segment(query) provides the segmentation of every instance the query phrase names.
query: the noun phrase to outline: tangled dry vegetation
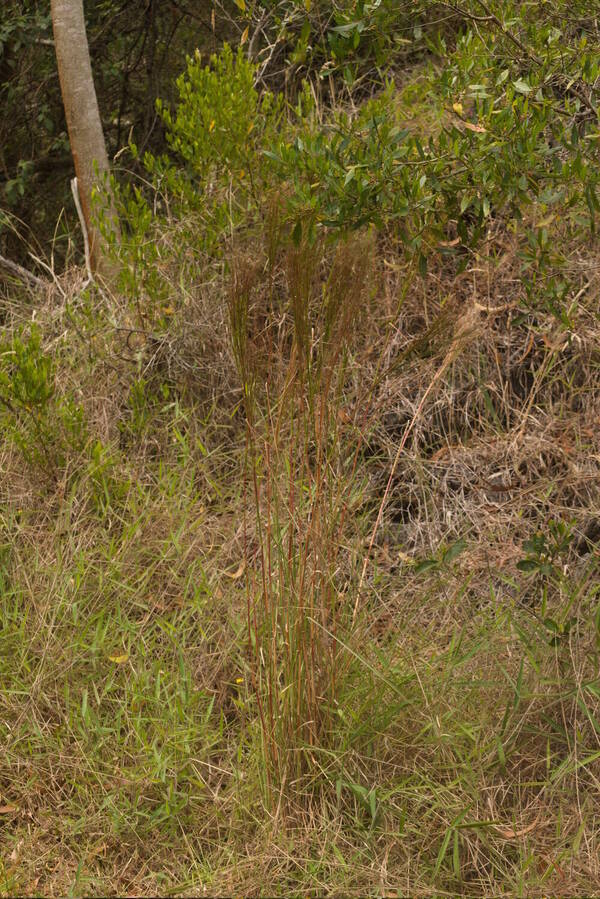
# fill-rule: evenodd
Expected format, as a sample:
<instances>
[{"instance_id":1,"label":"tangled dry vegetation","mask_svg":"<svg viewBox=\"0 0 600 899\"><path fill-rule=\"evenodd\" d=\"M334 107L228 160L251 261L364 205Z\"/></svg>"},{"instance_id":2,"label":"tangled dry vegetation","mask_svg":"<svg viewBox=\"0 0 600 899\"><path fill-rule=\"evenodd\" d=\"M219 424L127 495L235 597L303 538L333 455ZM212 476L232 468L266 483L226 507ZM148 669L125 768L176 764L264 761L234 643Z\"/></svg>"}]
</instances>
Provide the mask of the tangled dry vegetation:
<instances>
[{"instance_id":1,"label":"tangled dry vegetation","mask_svg":"<svg viewBox=\"0 0 600 899\"><path fill-rule=\"evenodd\" d=\"M264 211L264 232L237 235L224 259L182 252L184 221L156 237L162 309L87 286L77 269L51 280L46 291L2 297L2 353L14 353L14 339L38 326L42 345L21 363L36 402L2 406L0 457L0 895L598 895L600 770L598 559L600 539L600 354L598 245L573 239L558 220L550 233L569 259L562 275L573 286L562 311L530 301L516 234L493 214L479 251L447 252L459 243L452 232L424 278L388 234L367 231L337 245L285 242L277 198ZM46 382L39 374L49 358L54 367Z\"/></svg>"},{"instance_id":2,"label":"tangled dry vegetation","mask_svg":"<svg viewBox=\"0 0 600 899\"><path fill-rule=\"evenodd\" d=\"M7 433L2 446L2 765L0 770L3 894L363 895L598 894L599 737L597 562L600 531L600 392L597 246L573 248L571 275L580 286L570 301L568 329L551 312L528 309L510 237L492 227L482 250L458 273L455 259L442 259L424 281L402 262L391 245L366 233L343 247L333 261L327 249L292 250L271 259L250 247L237 246L229 275L211 265L195 275L165 272L174 298L167 329L149 336L120 309L118 298L81 290L79 273L70 272L42 296L21 298L3 308L5 334L35 318L43 331L43 347L57 359L56 391L83 404L88 438L64 458L58 475L29 463ZM298 456L314 472L323 420L338 467L326 476L342 490L342 523L336 518L335 588L340 680L321 724L322 747L307 738L309 765L285 768L274 796L264 776L268 751L260 728L246 621L248 590L260 591L265 562L254 506L271 519L290 483L275 457L294 444L294 428L282 414L296 367L292 326L293 291L319 299L328 283L333 304L352 301L353 316L343 321L347 357L326 405L309 407L310 438ZM248 425L231 327L235 303L246 312L244 353L256 390L255 446L274 450L257 494L247 487ZM519 570L524 542L540 532L558 541L549 569ZM307 582L321 595L315 542L330 533L322 521L312 543L305 539ZM323 332L306 320L307 353L317 359ZM283 567L268 563L273 596L280 595ZM314 514L297 525L315 529Z\"/></svg>"}]
</instances>

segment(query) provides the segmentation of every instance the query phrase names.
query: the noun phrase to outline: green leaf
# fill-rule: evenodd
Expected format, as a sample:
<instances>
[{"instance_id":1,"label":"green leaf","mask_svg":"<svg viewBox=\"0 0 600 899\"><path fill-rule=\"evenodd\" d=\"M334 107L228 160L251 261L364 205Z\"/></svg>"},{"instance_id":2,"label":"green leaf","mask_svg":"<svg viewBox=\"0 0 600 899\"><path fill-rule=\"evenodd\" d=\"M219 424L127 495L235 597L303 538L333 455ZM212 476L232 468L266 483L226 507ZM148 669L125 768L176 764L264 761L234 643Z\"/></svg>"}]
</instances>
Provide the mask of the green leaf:
<instances>
[{"instance_id":1,"label":"green leaf","mask_svg":"<svg viewBox=\"0 0 600 899\"><path fill-rule=\"evenodd\" d=\"M359 20L345 25L333 27L330 30L335 33L345 35L349 34L356 30L361 31L364 27L365 23L364 20Z\"/></svg>"},{"instance_id":2,"label":"green leaf","mask_svg":"<svg viewBox=\"0 0 600 899\"><path fill-rule=\"evenodd\" d=\"M266 150L262 150L262 155L275 161L276 162L281 164L282 162L281 156L276 153L272 151Z\"/></svg>"},{"instance_id":3,"label":"green leaf","mask_svg":"<svg viewBox=\"0 0 600 899\"><path fill-rule=\"evenodd\" d=\"M436 878L444 861L451 838L454 832L454 828L450 827L446 831L444 838L440 847L436 861L433 877Z\"/></svg>"},{"instance_id":4,"label":"green leaf","mask_svg":"<svg viewBox=\"0 0 600 899\"><path fill-rule=\"evenodd\" d=\"M449 547L445 552L443 556L443 561L445 564L449 564L455 560L466 548L467 544L465 540L461 538Z\"/></svg>"},{"instance_id":5,"label":"green leaf","mask_svg":"<svg viewBox=\"0 0 600 899\"><path fill-rule=\"evenodd\" d=\"M467 194L464 194L461 200L460 209L460 213L463 214L468 208L472 202L472 197Z\"/></svg>"},{"instance_id":6,"label":"green leaf","mask_svg":"<svg viewBox=\"0 0 600 899\"><path fill-rule=\"evenodd\" d=\"M532 90L531 86L528 83L521 79L513 82L514 89L520 93L525 95L529 94Z\"/></svg>"},{"instance_id":7,"label":"green leaf","mask_svg":"<svg viewBox=\"0 0 600 899\"><path fill-rule=\"evenodd\" d=\"M372 824L374 825L377 814L377 802L376 791L374 787L369 793L368 797L369 801L369 809L371 817Z\"/></svg>"},{"instance_id":8,"label":"green leaf","mask_svg":"<svg viewBox=\"0 0 600 899\"><path fill-rule=\"evenodd\" d=\"M505 753L503 744L499 736L496 736L496 745L498 757L499 762L501 767L504 768L506 761Z\"/></svg>"},{"instance_id":9,"label":"green leaf","mask_svg":"<svg viewBox=\"0 0 600 899\"><path fill-rule=\"evenodd\" d=\"M524 572L529 573L536 571L540 568L539 564L536 560L530 559L524 559L517 562L517 569Z\"/></svg>"},{"instance_id":10,"label":"green leaf","mask_svg":"<svg viewBox=\"0 0 600 899\"><path fill-rule=\"evenodd\" d=\"M416 574L420 574L433 569L439 568L439 561L435 559L430 558L421 561L415 566L414 570Z\"/></svg>"},{"instance_id":11,"label":"green leaf","mask_svg":"<svg viewBox=\"0 0 600 899\"><path fill-rule=\"evenodd\" d=\"M459 837L459 831L457 828L454 832L453 847L453 869L454 875L458 880L460 877L460 860Z\"/></svg>"},{"instance_id":12,"label":"green leaf","mask_svg":"<svg viewBox=\"0 0 600 899\"><path fill-rule=\"evenodd\" d=\"M292 239L295 245L299 247L302 237L302 223L299 219L294 226L292 233Z\"/></svg>"}]
</instances>

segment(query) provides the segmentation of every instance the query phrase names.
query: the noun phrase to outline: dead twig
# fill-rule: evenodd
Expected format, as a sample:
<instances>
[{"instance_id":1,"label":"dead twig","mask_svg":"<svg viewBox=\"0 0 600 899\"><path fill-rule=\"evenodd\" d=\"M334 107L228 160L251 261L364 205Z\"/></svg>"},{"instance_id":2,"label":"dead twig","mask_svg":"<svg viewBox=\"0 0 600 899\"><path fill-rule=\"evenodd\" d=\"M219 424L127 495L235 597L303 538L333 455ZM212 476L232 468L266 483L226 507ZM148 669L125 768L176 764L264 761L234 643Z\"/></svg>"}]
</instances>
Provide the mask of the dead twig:
<instances>
[{"instance_id":1,"label":"dead twig","mask_svg":"<svg viewBox=\"0 0 600 899\"><path fill-rule=\"evenodd\" d=\"M91 266L89 239L87 229L80 201L77 179L76 177L71 180L70 185L80 223L83 236L86 270L88 277L88 281L82 286L85 287L94 281Z\"/></svg>"},{"instance_id":2,"label":"dead twig","mask_svg":"<svg viewBox=\"0 0 600 899\"><path fill-rule=\"evenodd\" d=\"M41 288L47 286L45 281L41 279L20 265L9 259L0 255L0 266L16 277L24 281L32 286Z\"/></svg>"}]
</instances>

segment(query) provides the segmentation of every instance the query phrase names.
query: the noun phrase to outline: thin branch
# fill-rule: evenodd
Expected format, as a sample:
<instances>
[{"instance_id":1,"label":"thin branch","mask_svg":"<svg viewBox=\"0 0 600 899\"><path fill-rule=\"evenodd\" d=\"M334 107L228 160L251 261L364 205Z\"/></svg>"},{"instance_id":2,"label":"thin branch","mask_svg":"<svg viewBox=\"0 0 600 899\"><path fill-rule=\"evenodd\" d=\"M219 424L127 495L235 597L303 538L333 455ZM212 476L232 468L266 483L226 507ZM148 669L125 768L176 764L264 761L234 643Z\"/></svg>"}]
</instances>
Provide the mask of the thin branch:
<instances>
[{"instance_id":1,"label":"thin branch","mask_svg":"<svg viewBox=\"0 0 600 899\"><path fill-rule=\"evenodd\" d=\"M26 282L32 286L39 287L47 287L46 282L41 279L17 263L0 255L0 266L18 278Z\"/></svg>"},{"instance_id":2,"label":"thin branch","mask_svg":"<svg viewBox=\"0 0 600 899\"><path fill-rule=\"evenodd\" d=\"M84 243L85 261L88 278L88 284L94 281L91 266L89 243L89 239L86 224L81 206L78 188L77 178L76 177L71 180L70 184L83 235Z\"/></svg>"},{"instance_id":3,"label":"thin branch","mask_svg":"<svg viewBox=\"0 0 600 899\"><path fill-rule=\"evenodd\" d=\"M176 0L170 0L172 6L179 10L184 16L188 16L193 19L199 22L204 28L210 32L212 29L211 24L204 17L184 6Z\"/></svg>"},{"instance_id":4,"label":"thin branch","mask_svg":"<svg viewBox=\"0 0 600 899\"><path fill-rule=\"evenodd\" d=\"M66 294L59 281L54 271L53 267L49 266L46 262L29 250L29 254L33 260L47 271L52 278L55 285L59 291L62 297L65 298Z\"/></svg>"},{"instance_id":5,"label":"thin branch","mask_svg":"<svg viewBox=\"0 0 600 899\"><path fill-rule=\"evenodd\" d=\"M493 12L484 0L476 0L479 6L483 8L487 17L494 22L501 31L524 53L533 61L537 64L541 64L540 58L527 47L514 33L510 31L498 17Z\"/></svg>"},{"instance_id":6,"label":"thin branch","mask_svg":"<svg viewBox=\"0 0 600 899\"><path fill-rule=\"evenodd\" d=\"M492 22L531 62L540 67L543 61L533 50L525 45L516 34L509 29L493 11L485 0L474 0L482 8L486 15L478 16L447 0L439 0L442 5L451 9L461 16L475 23L482 22ZM596 116L598 112L591 99L586 94L580 78L567 82L566 78L559 73L555 73L560 82L560 86L563 91L577 98L580 102L592 115ZM563 111L557 110L561 114L568 114ZM548 83L548 78L544 83Z\"/></svg>"},{"instance_id":7,"label":"thin branch","mask_svg":"<svg viewBox=\"0 0 600 899\"><path fill-rule=\"evenodd\" d=\"M277 8L277 7L269 11L264 10L256 26L248 47L248 59L251 61L255 59L258 39L261 32L268 20L273 14Z\"/></svg>"}]
</instances>

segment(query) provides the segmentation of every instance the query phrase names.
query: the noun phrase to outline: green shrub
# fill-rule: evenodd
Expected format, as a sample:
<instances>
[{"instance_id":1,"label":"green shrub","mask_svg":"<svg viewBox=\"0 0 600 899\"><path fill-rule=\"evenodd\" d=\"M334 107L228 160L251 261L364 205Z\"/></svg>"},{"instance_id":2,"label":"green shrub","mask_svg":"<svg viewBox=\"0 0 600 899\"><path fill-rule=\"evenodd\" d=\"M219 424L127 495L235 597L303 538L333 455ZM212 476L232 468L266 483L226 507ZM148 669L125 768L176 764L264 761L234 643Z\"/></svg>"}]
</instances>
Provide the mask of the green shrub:
<instances>
[{"instance_id":1,"label":"green shrub","mask_svg":"<svg viewBox=\"0 0 600 899\"><path fill-rule=\"evenodd\" d=\"M431 97L442 118L438 131L427 138L398 124L393 86L354 115L336 111L320 128L307 127L307 119L298 118L294 139L282 135L276 148L266 149L280 178L293 186L289 204L297 238L305 227L313 239L319 229L342 232L369 224L393 230L411 253L418 253L424 274L426 258L457 233L460 246L444 253L463 253L464 248L476 248L492 220L512 229L520 238L524 270L536 269L535 279L546 282L561 265L561 255L551 251L548 226L557 219L572 233L586 229L594 234L599 202L597 83L600 66L593 44L576 29L560 31L550 13L547 19L533 16L531 5L496 4L484 21L473 28L471 18L480 5L474 2L464 10L465 31L450 51L441 37L436 49L444 64L439 75L430 76Z\"/></svg>"},{"instance_id":2,"label":"green shrub","mask_svg":"<svg viewBox=\"0 0 600 899\"><path fill-rule=\"evenodd\" d=\"M87 429L83 409L69 396L64 397L57 394L55 380L55 363L51 356L42 349L41 336L38 326L32 325L27 337L22 329L10 339L0 345L0 402L5 409L7 430L28 463L40 468L53 479L57 477L71 455L81 452L87 440Z\"/></svg>"},{"instance_id":3,"label":"green shrub","mask_svg":"<svg viewBox=\"0 0 600 899\"><path fill-rule=\"evenodd\" d=\"M124 277L130 281L128 292L142 308L167 302L158 262L164 263L157 234L161 207L168 222L191 215L191 223L180 230L168 253L202 252L222 258L236 233L263 229L267 197L277 195L286 206L281 224L283 238L290 231L297 245L305 238L313 242L323 234L334 240L367 226L390 232L418 262L421 274L426 275L428 258L441 253L462 267L493 224L515 235L531 305L544 305L566 325L564 298L570 285L558 276L564 262L559 242L550 238L559 226L567 235L595 231L599 200L597 83L600 67L583 13L578 26L565 24L554 8L540 17L530 4L494 3L481 21L481 4L474 0L455 10L461 26L453 32L451 48L438 32L434 49L443 65L428 75L431 104L441 124L428 136L402 125L394 83L357 111L317 109L314 90L306 83L295 107L284 112L283 98L257 90L258 66L227 46L206 65L196 55L178 81L179 104L173 112L159 104L172 156L144 158L157 195L152 208L139 190L124 199L124 216L131 226L121 251L128 259ZM334 15L351 15L355 34L363 35L357 24L367 15L393 15L386 4L359 4L338 9ZM425 16L431 5L416 3L415 16ZM347 37L352 31L333 32Z\"/></svg>"},{"instance_id":4,"label":"green shrub","mask_svg":"<svg viewBox=\"0 0 600 899\"><path fill-rule=\"evenodd\" d=\"M448 22L447 9L441 17L438 3L419 4L409 0L342 0L333 4L328 0L285 0L277 3L243 4L242 18L250 34L257 35L251 47L260 64L261 79L273 85L281 78L282 62L286 71L286 89L294 92L303 77L311 79L325 91L364 97L381 85L391 67L404 64L423 55L431 36Z\"/></svg>"},{"instance_id":5,"label":"green shrub","mask_svg":"<svg viewBox=\"0 0 600 899\"><path fill-rule=\"evenodd\" d=\"M90 500L95 511L101 518L105 517L108 513L125 500L131 485L129 480L119 477L117 467L118 457L115 451L97 439L90 446L86 469Z\"/></svg>"},{"instance_id":6,"label":"green shrub","mask_svg":"<svg viewBox=\"0 0 600 899\"><path fill-rule=\"evenodd\" d=\"M269 92L259 93L255 85L256 68L246 57L240 47L236 55L226 43L220 53L212 56L209 65L204 65L199 52L188 60L187 71L176 81L180 101L174 113L159 101L156 106L167 130L167 141L179 166L163 157L159 159L146 154L143 161L157 183L166 185L169 192L190 208L202 213L204 229L203 240L210 247L210 237L218 239L224 229L252 218L252 209L261 205L264 186L264 165L259 150L274 140L283 107L282 98L277 99Z\"/></svg>"},{"instance_id":7,"label":"green shrub","mask_svg":"<svg viewBox=\"0 0 600 899\"><path fill-rule=\"evenodd\" d=\"M188 59L187 69L177 80L179 102L175 111L158 102L156 107L164 123L171 153L158 156L146 153L142 159L150 180L143 188L112 183L124 232L118 245L113 239L111 248L121 264L120 287L133 306L140 326L165 327L164 306L170 304L164 268L174 261L194 259L206 254L218 257L223 254L223 244L237 228L250 226L257 220L268 186L266 161L260 150L274 141L282 115L283 101L266 92L260 95L254 84L256 69L240 49L236 55L227 44L220 53L211 57L208 65L204 64L199 53ZM138 155L137 147L131 146L134 157ZM174 241L165 237L176 233Z\"/></svg>"}]
</instances>

